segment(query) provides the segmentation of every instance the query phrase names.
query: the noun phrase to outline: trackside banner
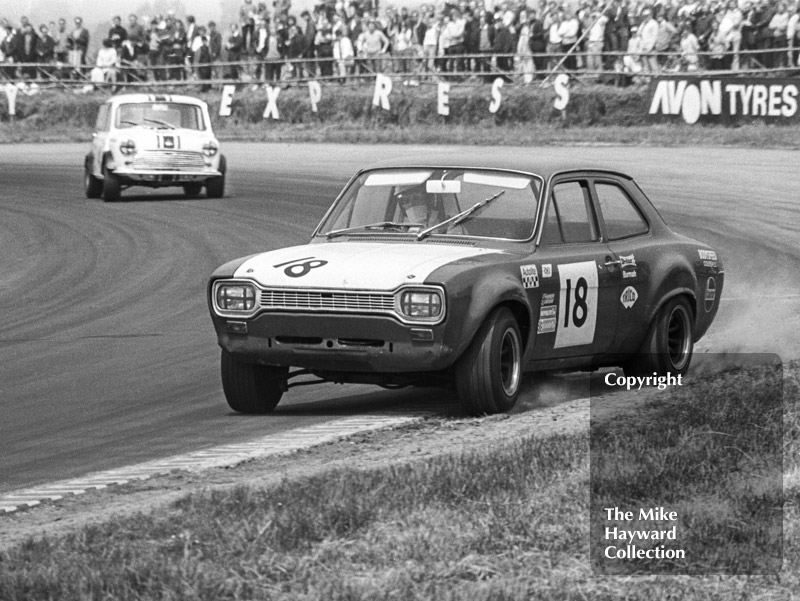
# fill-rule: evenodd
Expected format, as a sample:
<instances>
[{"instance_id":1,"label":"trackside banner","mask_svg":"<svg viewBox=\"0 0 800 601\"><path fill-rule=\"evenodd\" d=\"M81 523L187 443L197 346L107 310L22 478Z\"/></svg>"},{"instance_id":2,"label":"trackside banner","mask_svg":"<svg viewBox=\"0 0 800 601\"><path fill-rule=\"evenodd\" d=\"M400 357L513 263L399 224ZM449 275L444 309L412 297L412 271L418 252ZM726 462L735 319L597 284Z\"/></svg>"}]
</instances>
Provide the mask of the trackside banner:
<instances>
[{"instance_id":1,"label":"trackside banner","mask_svg":"<svg viewBox=\"0 0 800 601\"><path fill-rule=\"evenodd\" d=\"M772 123L797 123L800 119L798 112L798 90L800 79L720 77L673 77L653 78L648 89L648 120L661 122L682 121L690 124L699 123L732 123L756 119Z\"/></svg>"}]
</instances>

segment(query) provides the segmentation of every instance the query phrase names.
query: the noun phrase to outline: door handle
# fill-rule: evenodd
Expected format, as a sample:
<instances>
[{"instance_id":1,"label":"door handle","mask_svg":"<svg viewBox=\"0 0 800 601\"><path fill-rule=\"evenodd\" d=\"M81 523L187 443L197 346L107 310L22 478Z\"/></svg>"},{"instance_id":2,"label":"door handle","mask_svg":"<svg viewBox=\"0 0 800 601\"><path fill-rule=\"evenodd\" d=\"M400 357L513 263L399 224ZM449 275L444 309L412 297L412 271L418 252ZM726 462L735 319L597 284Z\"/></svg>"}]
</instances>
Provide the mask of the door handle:
<instances>
[{"instance_id":1,"label":"door handle","mask_svg":"<svg viewBox=\"0 0 800 601\"><path fill-rule=\"evenodd\" d=\"M621 265L621 260L610 260L607 258L606 262L605 260L605 265L606 267L619 266Z\"/></svg>"}]
</instances>

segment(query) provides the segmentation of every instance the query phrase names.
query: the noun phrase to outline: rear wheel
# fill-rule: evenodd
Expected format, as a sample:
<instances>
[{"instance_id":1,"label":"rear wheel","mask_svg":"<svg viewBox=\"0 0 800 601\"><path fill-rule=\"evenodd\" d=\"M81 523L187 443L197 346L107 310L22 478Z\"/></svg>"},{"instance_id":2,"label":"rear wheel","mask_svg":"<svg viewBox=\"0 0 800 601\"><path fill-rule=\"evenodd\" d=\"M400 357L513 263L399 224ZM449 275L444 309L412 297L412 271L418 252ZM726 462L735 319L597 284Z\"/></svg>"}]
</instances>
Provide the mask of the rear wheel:
<instances>
[{"instance_id":1,"label":"rear wheel","mask_svg":"<svg viewBox=\"0 0 800 601\"><path fill-rule=\"evenodd\" d=\"M121 196L121 186L119 178L112 172L106 169L104 173L104 178L102 184L102 196L104 201L111 202L119 200Z\"/></svg>"},{"instance_id":2,"label":"rear wheel","mask_svg":"<svg viewBox=\"0 0 800 601\"><path fill-rule=\"evenodd\" d=\"M90 169L85 168L84 182L85 194L87 198L99 198L103 191L103 183L91 173Z\"/></svg>"},{"instance_id":3,"label":"rear wheel","mask_svg":"<svg viewBox=\"0 0 800 601\"><path fill-rule=\"evenodd\" d=\"M221 376L224 394L229 405L236 412L248 414L263 414L272 412L279 402L286 387L288 368L241 363L223 349L221 359Z\"/></svg>"},{"instance_id":4,"label":"rear wheel","mask_svg":"<svg viewBox=\"0 0 800 601\"><path fill-rule=\"evenodd\" d=\"M693 313L688 300L684 297L676 297L667 302L659 311L651 324L643 344L636 356L627 362L623 367L625 374L631 376L652 376L654 373L659 376L670 374L674 375L685 374L688 370L693 352L693 336L694 322Z\"/></svg>"},{"instance_id":5,"label":"rear wheel","mask_svg":"<svg viewBox=\"0 0 800 601\"><path fill-rule=\"evenodd\" d=\"M502 307L493 311L478 331L474 339L464 354L456 364L456 387L462 406L467 413L474 415L481 415L508 411L513 408L519 395L522 376L522 340L518 323L509 309Z\"/></svg>"}]
</instances>

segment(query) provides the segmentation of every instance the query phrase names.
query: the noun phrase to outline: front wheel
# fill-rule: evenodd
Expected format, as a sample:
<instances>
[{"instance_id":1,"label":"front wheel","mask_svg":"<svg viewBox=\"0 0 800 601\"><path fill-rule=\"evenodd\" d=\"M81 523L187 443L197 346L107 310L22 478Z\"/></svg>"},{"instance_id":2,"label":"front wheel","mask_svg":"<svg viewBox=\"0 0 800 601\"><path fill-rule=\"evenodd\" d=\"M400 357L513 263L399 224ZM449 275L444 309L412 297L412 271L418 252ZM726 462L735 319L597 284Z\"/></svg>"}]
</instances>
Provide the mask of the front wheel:
<instances>
[{"instance_id":1,"label":"front wheel","mask_svg":"<svg viewBox=\"0 0 800 601\"><path fill-rule=\"evenodd\" d=\"M189 183L183 185L184 195L190 198L196 198L200 193L202 189L202 183Z\"/></svg>"},{"instance_id":2,"label":"front wheel","mask_svg":"<svg viewBox=\"0 0 800 601\"><path fill-rule=\"evenodd\" d=\"M522 376L522 362L523 348L519 325L510 310L503 307L494 310L480 328L471 344L457 363L455 372L457 394L466 413L473 415L481 415L508 411L513 408L519 395Z\"/></svg>"},{"instance_id":3,"label":"front wheel","mask_svg":"<svg viewBox=\"0 0 800 601\"><path fill-rule=\"evenodd\" d=\"M659 311L651 324L642 346L636 356L627 362L623 367L626 376L647 376L682 375L688 371L693 352L693 341L694 319L690 304L685 297L675 297L666 303Z\"/></svg>"},{"instance_id":4,"label":"front wheel","mask_svg":"<svg viewBox=\"0 0 800 601\"><path fill-rule=\"evenodd\" d=\"M121 196L121 184L119 178L112 172L108 170L105 170L102 185L102 197L105 202L111 202L119 200Z\"/></svg>"},{"instance_id":5,"label":"front wheel","mask_svg":"<svg viewBox=\"0 0 800 601\"><path fill-rule=\"evenodd\" d=\"M84 178L85 197L92 199L100 197L103 191L103 183L91 173L90 169L86 168Z\"/></svg>"},{"instance_id":6,"label":"front wheel","mask_svg":"<svg viewBox=\"0 0 800 601\"><path fill-rule=\"evenodd\" d=\"M224 196L225 184L225 175L223 175L218 177L212 178L208 180L206 185L207 195L210 198L221 198Z\"/></svg>"},{"instance_id":7,"label":"front wheel","mask_svg":"<svg viewBox=\"0 0 800 601\"><path fill-rule=\"evenodd\" d=\"M246 414L263 414L272 412L279 402L286 387L288 368L281 367L265 366L240 362L223 350L221 358L221 376L224 394L229 405L234 411Z\"/></svg>"}]
</instances>

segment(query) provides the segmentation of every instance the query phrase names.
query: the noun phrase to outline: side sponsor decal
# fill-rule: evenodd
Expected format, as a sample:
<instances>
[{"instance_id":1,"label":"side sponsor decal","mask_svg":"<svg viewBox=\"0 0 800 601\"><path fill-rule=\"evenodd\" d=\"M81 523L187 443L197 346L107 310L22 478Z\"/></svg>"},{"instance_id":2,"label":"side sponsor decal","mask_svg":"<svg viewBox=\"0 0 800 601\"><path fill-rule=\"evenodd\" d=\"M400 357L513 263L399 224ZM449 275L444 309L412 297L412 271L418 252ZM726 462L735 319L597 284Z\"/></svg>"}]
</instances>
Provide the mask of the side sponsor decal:
<instances>
[{"instance_id":1,"label":"side sponsor decal","mask_svg":"<svg viewBox=\"0 0 800 601\"><path fill-rule=\"evenodd\" d=\"M620 267L623 269L630 267L631 268L636 268L636 262L634 253L629 255L619 255L620 263Z\"/></svg>"},{"instance_id":2,"label":"side sponsor decal","mask_svg":"<svg viewBox=\"0 0 800 601\"><path fill-rule=\"evenodd\" d=\"M544 278L548 278L552 276L552 265L550 264L543 264L542 267L542 277Z\"/></svg>"},{"instance_id":3,"label":"side sponsor decal","mask_svg":"<svg viewBox=\"0 0 800 601\"><path fill-rule=\"evenodd\" d=\"M537 267L536 265L527 265L523 266L520 266L520 273L524 289L539 288L539 279Z\"/></svg>"},{"instance_id":4,"label":"side sponsor decal","mask_svg":"<svg viewBox=\"0 0 800 601\"><path fill-rule=\"evenodd\" d=\"M710 312L714 305L716 297L716 283L714 277L709 277L707 281L705 294L704 299L704 307L706 312Z\"/></svg>"},{"instance_id":5,"label":"side sponsor decal","mask_svg":"<svg viewBox=\"0 0 800 601\"><path fill-rule=\"evenodd\" d=\"M555 301L555 293L543 293L541 299L541 306L543 307L546 305L553 304Z\"/></svg>"},{"instance_id":6,"label":"side sponsor decal","mask_svg":"<svg viewBox=\"0 0 800 601\"><path fill-rule=\"evenodd\" d=\"M706 250L702 249L698 249L698 255L702 262L705 267L717 267L717 256L715 251Z\"/></svg>"},{"instance_id":7,"label":"side sponsor decal","mask_svg":"<svg viewBox=\"0 0 800 601\"><path fill-rule=\"evenodd\" d=\"M623 271L622 274L623 279L636 278L637 274L636 270L632 270L634 271Z\"/></svg>"},{"instance_id":8,"label":"side sponsor decal","mask_svg":"<svg viewBox=\"0 0 800 601\"><path fill-rule=\"evenodd\" d=\"M635 303L638 298L638 293L635 288L631 286L627 286L623 291L621 295L620 300L625 309L630 309Z\"/></svg>"},{"instance_id":9,"label":"side sponsor decal","mask_svg":"<svg viewBox=\"0 0 800 601\"><path fill-rule=\"evenodd\" d=\"M559 348L591 344L594 338L597 314L598 294L598 284L597 265L593 260L584 262L558 265L558 272L560 280L560 290L558 306L558 318L556 338L554 348Z\"/></svg>"},{"instance_id":10,"label":"side sponsor decal","mask_svg":"<svg viewBox=\"0 0 800 601\"><path fill-rule=\"evenodd\" d=\"M538 322L537 329L537 334L543 334L552 333L556 331L556 327L557 319L554 317L550 318L540 318Z\"/></svg>"}]
</instances>

